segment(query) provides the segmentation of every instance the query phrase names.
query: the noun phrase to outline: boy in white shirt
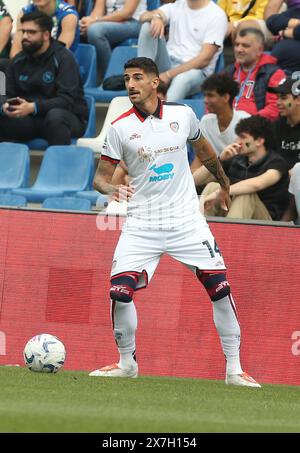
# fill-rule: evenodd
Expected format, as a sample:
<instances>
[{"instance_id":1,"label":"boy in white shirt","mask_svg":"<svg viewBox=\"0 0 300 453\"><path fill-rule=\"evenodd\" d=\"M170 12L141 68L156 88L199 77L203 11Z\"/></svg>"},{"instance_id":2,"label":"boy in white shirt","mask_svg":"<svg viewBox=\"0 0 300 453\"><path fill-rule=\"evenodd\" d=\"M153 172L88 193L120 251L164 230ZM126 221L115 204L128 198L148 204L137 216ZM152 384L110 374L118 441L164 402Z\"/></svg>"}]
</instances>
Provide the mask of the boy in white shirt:
<instances>
[{"instance_id":1,"label":"boy in white shirt","mask_svg":"<svg viewBox=\"0 0 300 453\"><path fill-rule=\"evenodd\" d=\"M223 10L210 0L177 0L176 2L162 5L159 9L152 11L147 11L139 18L143 25L139 34L138 47L138 56L150 58L155 61L159 69L161 80L169 85L167 96L167 101L175 101L183 99L200 91L201 85L205 78L214 72L218 57L222 50L227 27L227 19ZM166 25L169 25L169 34L167 43L164 37Z\"/></svg>"}]
</instances>

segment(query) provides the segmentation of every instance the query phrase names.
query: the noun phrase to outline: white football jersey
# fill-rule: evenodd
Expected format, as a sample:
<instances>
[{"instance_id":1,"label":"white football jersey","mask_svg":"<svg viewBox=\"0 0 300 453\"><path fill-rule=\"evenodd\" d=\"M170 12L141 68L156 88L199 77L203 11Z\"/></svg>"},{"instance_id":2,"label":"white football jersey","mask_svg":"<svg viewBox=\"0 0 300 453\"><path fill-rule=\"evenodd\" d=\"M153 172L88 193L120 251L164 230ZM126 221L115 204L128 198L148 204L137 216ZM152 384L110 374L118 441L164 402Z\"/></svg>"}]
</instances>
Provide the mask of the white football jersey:
<instances>
[{"instance_id":1,"label":"white football jersey","mask_svg":"<svg viewBox=\"0 0 300 453\"><path fill-rule=\"evenodd\" d=\"M163 229L176 228L197 223L206 223L204 216L199 212L199 204L194 182L189 166L187 155L186 142L199 139L201 135L199 121L191 108L186 105L159 101L157 111L152 115L146 115L134 106L111 124L103 147L101 159L109 160L117 164L121 159L126 163L135 191L128 204L126 228Z\"/></svg>"}]
</instances>

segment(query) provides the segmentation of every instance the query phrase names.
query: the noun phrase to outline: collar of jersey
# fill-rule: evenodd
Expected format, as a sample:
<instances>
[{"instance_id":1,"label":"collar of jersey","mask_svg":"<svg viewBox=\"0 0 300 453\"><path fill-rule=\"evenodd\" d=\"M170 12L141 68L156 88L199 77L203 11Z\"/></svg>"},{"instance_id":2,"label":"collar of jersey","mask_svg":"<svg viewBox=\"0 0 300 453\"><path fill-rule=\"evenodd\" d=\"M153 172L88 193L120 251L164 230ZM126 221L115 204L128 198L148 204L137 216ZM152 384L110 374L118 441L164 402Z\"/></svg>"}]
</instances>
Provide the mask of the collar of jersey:
<instances>
[{"instance_id":1,"label":"collar of jersey","mask_svg":"<svg viewBox=\"0 0 300 453\"><path fill-rule=\"evenodd\" d=\"M159 119L162 119L163 104L161 100L158 97L158 105L156 110L153 114L149 114L142 111L135 106L133 106L133 109L136 115L140 120L142 122L144 122L149 116L153 116Z\"/></svg>"}]
</instances>

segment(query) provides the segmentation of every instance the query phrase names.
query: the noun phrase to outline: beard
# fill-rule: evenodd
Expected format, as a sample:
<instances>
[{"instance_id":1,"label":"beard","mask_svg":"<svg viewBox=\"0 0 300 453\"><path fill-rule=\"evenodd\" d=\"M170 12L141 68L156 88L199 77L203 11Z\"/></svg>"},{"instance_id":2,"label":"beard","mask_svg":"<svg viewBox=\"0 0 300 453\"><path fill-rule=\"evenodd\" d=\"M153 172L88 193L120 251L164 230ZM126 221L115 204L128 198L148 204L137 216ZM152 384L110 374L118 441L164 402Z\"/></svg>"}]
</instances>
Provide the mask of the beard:
<instances>
[{"instance_id":1,"label":"beard","mask_svg":"<svg viewBox=\"0 0 300 453\"><path fill-rule=\"evenodd\" d=\"M30 55L34 54L36 51L40 50L43 45L43 41L33 42L35 43L30 43L29 41L23 40L22 43L22 48L24 52Z\"/></svg>"}]
</instances>

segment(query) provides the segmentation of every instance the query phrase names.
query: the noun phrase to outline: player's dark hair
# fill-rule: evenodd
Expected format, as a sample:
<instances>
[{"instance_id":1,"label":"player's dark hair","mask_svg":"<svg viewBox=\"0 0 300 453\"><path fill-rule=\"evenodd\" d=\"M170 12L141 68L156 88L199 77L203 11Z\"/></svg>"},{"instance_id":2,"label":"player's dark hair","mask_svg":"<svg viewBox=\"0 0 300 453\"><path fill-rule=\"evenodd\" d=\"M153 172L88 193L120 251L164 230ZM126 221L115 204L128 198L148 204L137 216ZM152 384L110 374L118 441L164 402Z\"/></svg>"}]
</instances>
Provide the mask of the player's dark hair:
<instances>
[{"instance_id":1,"label":"player's dark hair","mask_svg":"<svg viewBox=\"0 0 300 453\"><path fill-rule=\"evenodd\" d=\"M201 88L202 92L212 91L216 91L218 95L222 96L228 93L230 97L229 101L231 106L234 99L237 95L239 91L239 86L237 82L232 79L232 78L225 74L212 74L211 76L207 77L203 83Z\"/></svg>"},{"instance_id":2,"label":"player's dark hair","mask_svg":"<svg viewBox=\"0 0 300 453\"><path fill-rule=\"evenodd\" d=\"M127 61L124 66L124 70L128 69L129 68L137 68L141 69L147 74L155 74L158 78L159 76L159 72L157 66L153 60L149 58L145 57L137 57Z\"/></svg>"},{"instance_id":3,"label":"player's dark hair","mask_svg":"<svg viewBox=\"0 0 300 453\"><path fill-rule=\"evenodd\" d=\"M242 29L238 31L237 36L245 37L246 36L249 34L251 34L255 36L261 43L264 47L265 41L265 39L263 34L261 30L257 28L253 27L249 27L245 28L242 28Z\"/></svg>"},{"instance_id":4,"label":"player's dark hair","mask_svg":"<svg viewBox=\"0 0 300 453\"><path fill-rule=\"evenodd\" d=\"M44 13L38 10L32 12L24 14L21 18L20 21L22 23L32 21L37 24L42 31L47 31L51 34L53 23L52 17L51 17Z\"/></svg>"},{"instance_id":5,"label":"player's dark hair","mask_svg":"<svg viewBox=\"0 0 300 453\"><path fill-rule=\"evenodd\" d=\"M235 128L235 133L239 136L244 133L251 135L254 139L263 138L265 141L265 146L267 150L274 147L274 130L273 123L269 120L261 116L257 115L253 115L253 116L242 119L238 122Z\"/></svg>"}]
</instances>

